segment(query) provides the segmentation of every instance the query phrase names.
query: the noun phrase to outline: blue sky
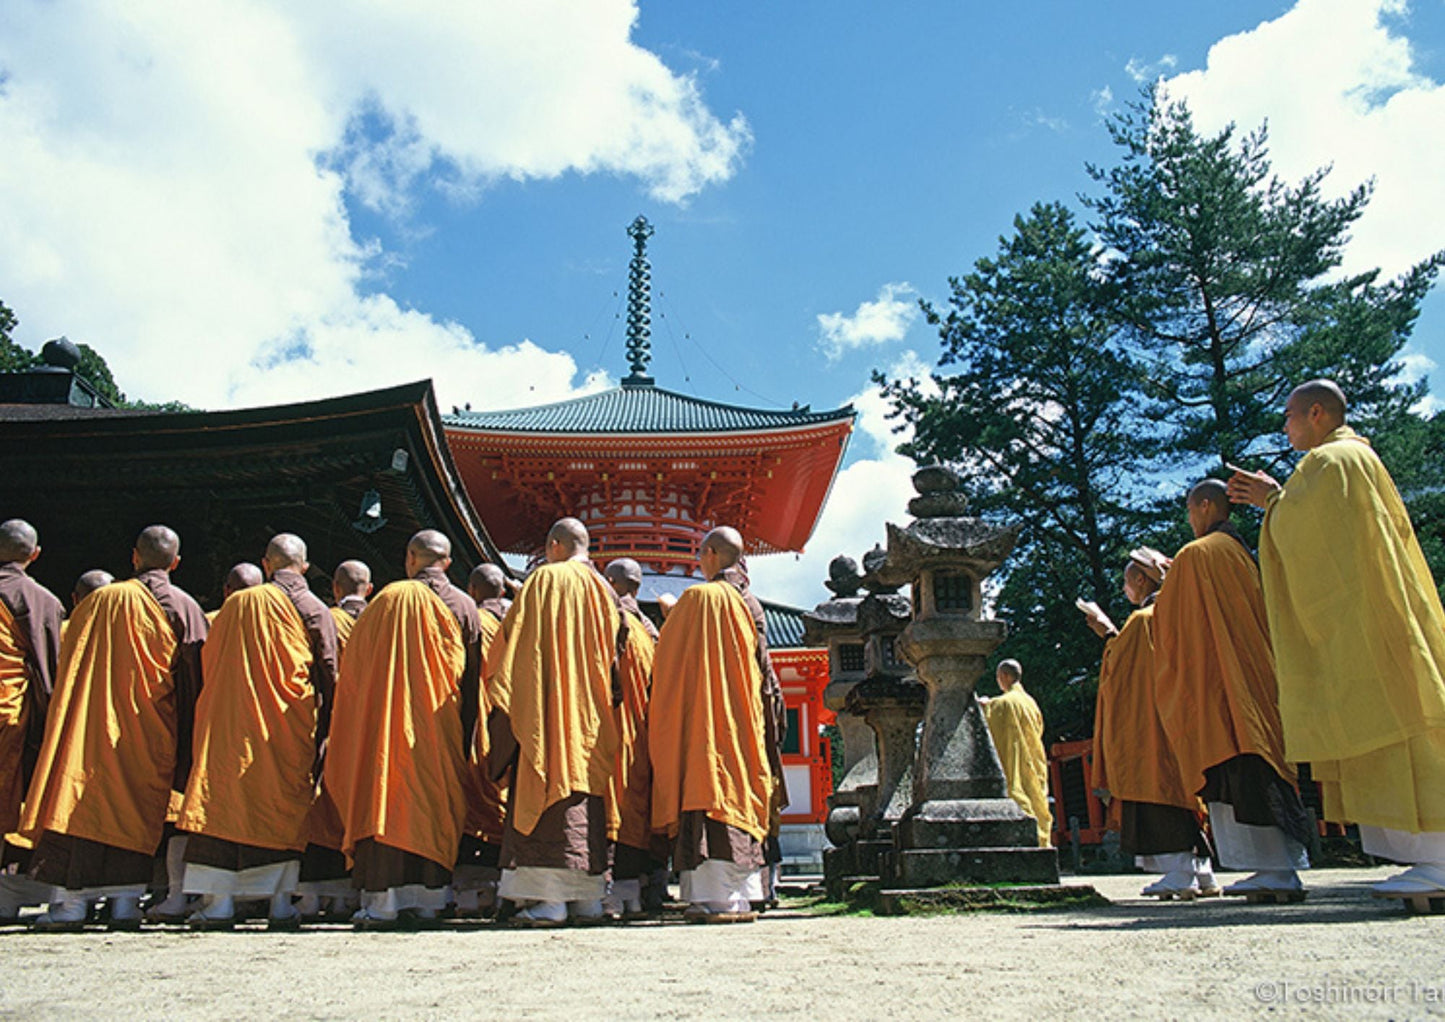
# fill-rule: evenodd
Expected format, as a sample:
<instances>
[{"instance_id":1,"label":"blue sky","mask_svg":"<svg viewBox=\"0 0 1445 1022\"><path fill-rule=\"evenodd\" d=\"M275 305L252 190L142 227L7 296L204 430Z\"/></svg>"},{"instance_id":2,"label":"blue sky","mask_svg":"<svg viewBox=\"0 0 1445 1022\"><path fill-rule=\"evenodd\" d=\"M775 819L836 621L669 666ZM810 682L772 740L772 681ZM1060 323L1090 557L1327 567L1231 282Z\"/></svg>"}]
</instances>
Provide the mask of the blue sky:
<instances>
[{"instance_id":1,"label":"blue sky","mask_svg":"<svg viewBox=\"0 0 1445 1022\"><path fill-rule=\"evenodd\" d=\"M1083 165L1115 158L1102 119L1158 75L1193 103L1204 127L1270 118L1279 170L1291 179L1331 161L1339 189L1375 174L1380 197L1358 232L1351 263L1399 269L1445 243L1445 2L1433 0L988 5L963 3L727 5L595 2L525 4L295 5L199 1L186 7L11 2L0 13L0 132L9 141L0 173L0 296L19 313L26 344L64 333L106 353L128 393L218 407L295 400L432 376L444 403L505 408L606 386L624 370L620 309L629 252L624 227L639 212L654 220L654 374L664 387L754 405L858 403L865 415L809 555L768 559L755 568L775 597L813 603L829 556L866 550L907 501L907 466L891 456L868 371L933 362L937 342L913 311L917 298L943 299L948 275L965 272L1029 204L1092 189ZM1445 300L1433 298L1417 332L1412 369L1445 361Z\"/></svg>"}]
</instances>

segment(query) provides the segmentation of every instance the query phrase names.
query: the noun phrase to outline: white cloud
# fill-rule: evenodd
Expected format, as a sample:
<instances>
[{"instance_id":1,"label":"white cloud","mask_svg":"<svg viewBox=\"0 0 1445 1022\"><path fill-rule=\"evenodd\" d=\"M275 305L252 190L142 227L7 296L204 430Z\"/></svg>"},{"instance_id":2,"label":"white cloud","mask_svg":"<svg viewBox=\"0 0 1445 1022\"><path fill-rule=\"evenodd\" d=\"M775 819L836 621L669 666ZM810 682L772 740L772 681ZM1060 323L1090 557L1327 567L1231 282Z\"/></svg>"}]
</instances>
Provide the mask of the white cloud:
<instances>
[{"instance_id":1,"label":"white cloud","mask_svg":"<svg viewBox=\"0 0 1445 1022\"><path fill-rule=\"evenodd\" d=\"M904 338L919 312L915 299L916 293L908 282L883 284L875 300L861 302L852 315L836 312L817 315L820 336L818 346L829 361L835 361L851 350L899 341Z\"/></svg>"},{"instance_id":2,"label":"white cloud","mask_svg":"<svg viewBox=\"0 0 1445 1022\"><path fill-rule=\"evenodd\" d=\"M1218 42L1209 51L1205 68L1172 77L1165 82L1169 95L1187 99L1201 131L1216 131L1232 120L1247 131L1267 119L1274 169L1286 181L1296 181L1319 166L1334 164L1324 186L1329 194L1340 195L1373 176L1376 192L1348 247L1346 269L1356 271L1379 266L1394 275L1445 243L1445 150L1438 143L1445 126L1445 89L1416 70L1410 42L1381 19L1405 12L1401 0L1300 0L1288 13Z\"/></svg>"},{"instance_id":3,"label":"white cloud","mask_svg":"<svg viewBox=\"0 0 1445 1022\"><path fill-rule=\"evenodd\" d=\"M61 332L100 349L131 396L180 399L208 407L318 396L433 376L445 404L482 398L497 405L560 397L598 381L578 381L575 360L519 338L484 344L464 329L375 293L374 273L391 255L353 232L345 197L402 217L423 187L474 198L493 182L596 173L632 176L657 200L677 202L733 175L751 139L741 115L722 121L707 109L694 76L675 73L629 39L637 10L628 0L531 3L298 4L205 0L179 5L42 3L16 0L0 9L0 131L7 149L0 163L0 295L21 317L20 341L32 345Z\"/></svg>"},{"instance_id":4,"label":"white cloud","mask_svg":"<svg viewBox=\"0 0 1445 1022\"><path fill-rule=\"evenodd\" d=\"M822 583L828 577L827 564L840 553L857 559L886 538L885 522L904 524L910 520L905 507L914 494L910 479L915 468L911 460L893 451L908 435L894 433L886 414L888 405L876 388L868 388L850 399L859 414L852 443L856 451L860 448L869 456L855 461L839 473L817 527L804 552L797 556L779 555L753 558L748 565L756 591L764 598L809 609L829 596ZM888 371L890 378L911 377L928 382L930 369L912 350L906 351Z\"/></svg>"},{"instance_id":5,"label":"white cloud","mask_svg":"<svg viewBox=\"0 0 1445 1022\"><path fill-rule=\"evenodd\" d=\"M1126 72L1136 83L1143 84L1152 83L1178 66L1178 59L1176 55L1170 54L1164 54L1158 61L1150 62L1137 57L1131 57L1126 64Z\"/></svg>"},{"instance_id":6,"label":"white cloud","mask_svg":"<svg viewBox=\"0 0 1445 1022\"><path fill-rule=\"evenodd\" d=\"M1099 89L1090 91L1090 103L1095 113L1101 117L1105 116L1113 110L1114 96L1112 88L1106 84Z\"/></svg>"}]
</instances>

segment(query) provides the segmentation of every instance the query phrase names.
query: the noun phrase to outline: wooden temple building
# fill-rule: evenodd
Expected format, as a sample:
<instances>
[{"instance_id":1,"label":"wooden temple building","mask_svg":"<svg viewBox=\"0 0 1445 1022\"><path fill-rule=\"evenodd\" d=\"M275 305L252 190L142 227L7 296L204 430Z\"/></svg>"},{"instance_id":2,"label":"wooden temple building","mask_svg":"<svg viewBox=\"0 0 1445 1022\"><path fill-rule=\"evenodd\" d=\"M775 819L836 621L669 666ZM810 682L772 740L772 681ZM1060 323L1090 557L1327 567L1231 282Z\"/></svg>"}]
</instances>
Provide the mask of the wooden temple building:
<instances>
[{"instance_id":1,"label":"wooden temple building","mask_svg":"<svg viewBox=\"0 0 1445 1022\"><path fill-rule=\"evenodd\" d=\"M448 444L467 491L502 551L531 558L540 556L547 530L558 517L572 514L588 526L596 562L627 556L644 566L643 606L700 582L696 561L702 537L716 525L731 525L743 533L749 556L802 550L814 529L844 455L856 416L851 407L828 411L754 409L704 400L659 387L650 375L650 270L645 247L653 228L641 216L627 229L635 244L629 273L627 345L630 372L615 389L538 407L498 411L457 411L443 417ZM832 788L830 747L819 731L833 716L823 708L822 691L828 681L826 650L803 647L802 610L770 602L762 592L772 657L787 699L789 722L783 757L792 804L785 814L785 856L804 861L821 845L821 825Z\"/></svg>"},{"instance_id":2,"label":"wooden temple building","mask_svg":"<svg viewBox=\"0 0 1445 1022\"><path fill-rule=\"evenodd\" d=\"M842 460L856 418L850 406L831 411L754 409L704 400L659 387L649 375L650 274L645 247L653 228L640 216L628 229L635 246L629 274L627 341L630 373L612 390L564 402L518 410L439 413L430 381L300 404L213 412L155 412L113 408L75 369L77 352L68 342L47 344L45 367L0 375L0 518L23 517L40 529L43 553L31 573L62 597L82 572L95 567L127 576L133 539L144 526L165 522L182 536L182 561L175 578L209 609L219 605L224 574L237 560L259 561L270 535L292 531L308 542L313 589L329 601L331 570L348 557L371 564L378 585L404 576L404 543L420 528L438 528L454 541L453 580L461 585L476 564L538 557L551 522L570 514L589 526L596 562L631 556L644 566L643 606L699 582L697 559L701 538L715 525L732 525L744 535L749 556L802 551L816 524ZM784 686L790 720L783 755L792 804L785 816L784 862L820 861L827 795L832 791L831 751L820 730L831 718L821 700L828 678L826 650L804 647L802 610L767 601L762 592L774 665Z\"/></svg>"}]
</instances>

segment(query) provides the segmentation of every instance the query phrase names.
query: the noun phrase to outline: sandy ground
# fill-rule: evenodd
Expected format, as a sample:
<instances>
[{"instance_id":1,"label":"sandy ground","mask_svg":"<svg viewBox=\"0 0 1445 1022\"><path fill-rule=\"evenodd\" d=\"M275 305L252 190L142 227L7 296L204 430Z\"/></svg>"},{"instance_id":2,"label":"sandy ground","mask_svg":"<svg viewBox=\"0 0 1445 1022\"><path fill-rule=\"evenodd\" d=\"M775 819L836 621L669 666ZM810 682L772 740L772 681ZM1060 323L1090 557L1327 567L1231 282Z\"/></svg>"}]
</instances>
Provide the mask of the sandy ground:
<instances>
[{"instance_id":1,"label":"sandy ground","mask_svg":"<svg viewBox=\"0 0 1445 1022\"><path fill-rule=\"evenodd\" d=\"M246 928L231 934L196 934L163 928L136 934L47 935L0 929L0 1018L191 1017L219 1018L690 1017L901 1018L956 1016L1215 1018L1253 1017L1372 1018L1445 1017L1445 916L1416 917L1369 897L1363 886L1389 869L1315 871L1308 902L1289 906L1248 906L1230 899L1163 904L1138 898L1139 876L1090 878L1112 907L1023 914L986 913L925 917L818 916L785 909L745 926L701 927L672 922L549 932L504 930L488 925L411 934L358 934L336 926L283 936Z\"/></svg>"}]
</instances>

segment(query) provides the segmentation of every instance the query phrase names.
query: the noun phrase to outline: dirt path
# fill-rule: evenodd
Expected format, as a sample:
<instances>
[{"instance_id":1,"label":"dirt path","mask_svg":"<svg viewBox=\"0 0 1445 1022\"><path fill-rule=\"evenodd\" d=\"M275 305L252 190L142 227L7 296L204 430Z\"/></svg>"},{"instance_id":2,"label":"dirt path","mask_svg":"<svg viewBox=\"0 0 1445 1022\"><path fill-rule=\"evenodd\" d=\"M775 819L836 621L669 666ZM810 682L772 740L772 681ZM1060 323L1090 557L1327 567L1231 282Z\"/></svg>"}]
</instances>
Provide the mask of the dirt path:
<instances>
[{"instance_id":1,"label":"dirt path","mask_svg":"<svg viewBox=\"0 0 1445 1022\"><path fill-rule=\"evenodd\" d=\"M1445 916L1413 917L1368 897L1363 885L1389 870L1313 872L1305 904L1265 908L1218 899L1190 904L1141 901L1139 877L1096 877L1095 886L1116 904L1088 911L897 918L815 917L792 911L775 913L748 927L699 927L670 923L587 930L520 932L490 927L411 934L355 934L343 926L281 936L253 930L203 935L174 930L127 934L46 935L0 930L0 1018L176 1017L187 1018L695 1017L892 1018L959 1016L1234 1018L1245 1016L1355 1018L1445 1017Z\"/></svg>"}]
</instances>

